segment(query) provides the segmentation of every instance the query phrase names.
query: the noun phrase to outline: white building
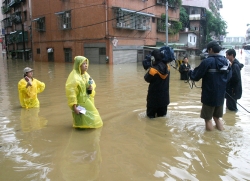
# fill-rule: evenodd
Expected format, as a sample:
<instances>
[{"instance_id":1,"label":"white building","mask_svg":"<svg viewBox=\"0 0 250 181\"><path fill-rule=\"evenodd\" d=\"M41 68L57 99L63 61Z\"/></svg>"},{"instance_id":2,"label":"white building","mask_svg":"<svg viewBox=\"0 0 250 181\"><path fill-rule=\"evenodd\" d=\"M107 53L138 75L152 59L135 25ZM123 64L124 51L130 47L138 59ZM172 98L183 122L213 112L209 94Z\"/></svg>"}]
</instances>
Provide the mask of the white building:
<instances>
[{"instance_id":1,"label":"white building","mask_svg":"<svg viewBox=\"0 0 250 181\"><path fill-rule=\"evenodd\" d=\"M245 43L245 37L225 37L224 39L224 43L241 43L241 44Z\"/></svg>"}]
</instances>

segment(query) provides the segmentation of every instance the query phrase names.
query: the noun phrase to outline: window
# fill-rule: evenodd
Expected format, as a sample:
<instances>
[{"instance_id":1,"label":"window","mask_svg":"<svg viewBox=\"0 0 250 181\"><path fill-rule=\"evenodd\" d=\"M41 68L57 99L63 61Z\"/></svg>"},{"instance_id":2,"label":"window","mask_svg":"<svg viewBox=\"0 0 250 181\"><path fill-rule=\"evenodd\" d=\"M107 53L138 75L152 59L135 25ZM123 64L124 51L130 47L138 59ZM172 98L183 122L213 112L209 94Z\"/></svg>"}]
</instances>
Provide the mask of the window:
<instances>
[{"instance_id":1,"label":"window","mask_svg":"<svg viewBox=\"0 0 250 181\"><path fill-rule=\"evenodd\" d=\"M72 49L70 48L64 48L65 62L72 62Z\"/></svg>"},{"instance_id":2,"label":"window","mask_svg":"<svg viewBox=\"0 0 250 181\"><path fill-rule=\"evenodd\" d=\"M149 26L150 21L150 17L141 15L137 15L136 22L136 29L143 30L151 29L150 24Z\"/></svg>"},{"instance_id":3,"label":"window","mask_svg":"<svg viewBox=\"0 0 250 181\"><path fill-rule=\"evenodd\" d=\"M71 29L71 11L66 11L62 12L55 13L58 17L58 24L60 29L64 30Z\"/></svg>"},{"instance_id":4,"label":"window","mask_svg":"<svg viewBox=\"0 0 250 181\"><path fill-rule=\"evenodd\" d=\"M151 26L150 25L151 21L151 17L154 17L154 15L152 14L145 13L127 9L123 8L115 8L115 15L116 19L115 23L115 27L120 28L131 29L142 30L146 31L147 30L151 30Z\"/></svg>"},{"instance_id":5,"label":"window","mask_svg":"<svg viewBox=\"0 0 250 181\"><path fill-rule=\"evenodd\" d=\"M155 17L152 17L152 23L155 23Z\"/></svg>"},{"instance_id":6,"label":"window","mask_svg":"<svg viewBox=\"0 0 250 181\"><path fill-rule=\"evenodd\" d=\"M40 48L37 48L37 54L40 54Z\"/></svg>"},{"instance_id":7,"label":"window","mask_svg":"<svg viewBox=\"0 0 250 181\"><path fill-rule=\"evenodd\" d=\"M32 21L35 21L36 23L36 30L40 32L46 31L45 22L45 17L40 17L42 18L37 18Z\"/></svg>"},{"instance_id":8,"label":"window","mask_svg":"<svg viewBox=\"0 0 250 181\"><path fill-rule=\"evenodd\" d=\"M106 48L100 48L99 51L99 55L106 55Z\"/></svg>"},{"instance_id":9,"label":"window","mask_svg":"<svg viewBox=\"0 0 250 181\"><path fill-rule=\"evenodd\" d=\"M23 13L24 17L24 21L27 21L27 11L24 11Z\"/></svg>"}]
</instances>

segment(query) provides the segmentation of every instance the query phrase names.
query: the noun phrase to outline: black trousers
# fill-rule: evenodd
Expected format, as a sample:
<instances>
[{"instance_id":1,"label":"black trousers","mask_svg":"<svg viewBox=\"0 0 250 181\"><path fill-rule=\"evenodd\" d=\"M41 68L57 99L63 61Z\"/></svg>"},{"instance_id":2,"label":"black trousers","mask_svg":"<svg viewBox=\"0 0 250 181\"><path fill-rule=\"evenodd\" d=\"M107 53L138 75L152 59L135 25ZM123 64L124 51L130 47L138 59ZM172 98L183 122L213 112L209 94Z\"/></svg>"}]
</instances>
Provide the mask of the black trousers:
<instances>
[{"instance_id":1,"label":"black trousers","mask_svg":"<svg viewBox=\"0 0 250 181\"><path fill-rule=\"evenodd\" d=\"M237 99L236 99L232 96L230 94L231 97L228 96L226 99L226 105L229 110L233 111L237 111L238 110L237 107Z\"/></svg>"},{"instance_id":2,"label":"black trousers","mask_svg":"<svg viewBox=\"0 0 250 181\"><path fill-rule=\"evenodd\" d=\"M167 113L167 106L162 106L164 107L147 107L147 115L149 118L162 117L166 115Z\"/></svg>"}]
</instances>

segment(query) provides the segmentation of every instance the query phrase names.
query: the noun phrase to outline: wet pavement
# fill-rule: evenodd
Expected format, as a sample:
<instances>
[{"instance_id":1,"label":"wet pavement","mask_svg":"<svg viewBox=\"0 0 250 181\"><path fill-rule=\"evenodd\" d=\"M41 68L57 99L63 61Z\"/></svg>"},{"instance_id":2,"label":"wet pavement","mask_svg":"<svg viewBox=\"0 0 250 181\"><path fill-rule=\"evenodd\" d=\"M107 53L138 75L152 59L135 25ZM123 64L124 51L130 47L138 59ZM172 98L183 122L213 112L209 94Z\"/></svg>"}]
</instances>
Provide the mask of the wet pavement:
<instances>
[{"instance_id":1,"label":"wet pavement","mask_svg":"<svg viewBox=\"0 0 250 181\"><path fill-rule=\"evenodd\" d=\"M163 118L149 119L145 116L146 106L147 84L143 78L145 72L141 64L97 65L92 65L90 59L90 66L88 71L97 84L95 102L104 123L103 128L96 129L79 130L72 128L72 116L69 107L68 109L64 85L69 74L74 64L66 63L36 62L23 62L22 60L0 59L0 179L4 181L12 180L47 180L63 181L92 180L108 181L115 180L123 181L132 180L140 181L169 180L250 180L249 170L250 166L250 114L245 110L250 111L250 51L243 51L242 55L237 50L237 59L246 66L241 70L243 89L242 98L238 101L246 110L238 106L239 111L237 113L229 111L224 108L224 114L223 119L225 130L221 132L217 130L210 132L205 131L204 121L199 116L201 105L200 101L201 89L195 87L191 89L188 83L180 80L179 72L171 67L170 84L170 104L168 108L168 115ZM38 96L40 103L40 108L26 109L20 108L18 98L17 83L22 77L22 69L27 66L34 68L34 77L46 84L45 91ZM189 62L192 68L198 66L201 60L190 57ZM197 86L201 86L201 82L196 82Z\"/></svg>"}]
</instances>

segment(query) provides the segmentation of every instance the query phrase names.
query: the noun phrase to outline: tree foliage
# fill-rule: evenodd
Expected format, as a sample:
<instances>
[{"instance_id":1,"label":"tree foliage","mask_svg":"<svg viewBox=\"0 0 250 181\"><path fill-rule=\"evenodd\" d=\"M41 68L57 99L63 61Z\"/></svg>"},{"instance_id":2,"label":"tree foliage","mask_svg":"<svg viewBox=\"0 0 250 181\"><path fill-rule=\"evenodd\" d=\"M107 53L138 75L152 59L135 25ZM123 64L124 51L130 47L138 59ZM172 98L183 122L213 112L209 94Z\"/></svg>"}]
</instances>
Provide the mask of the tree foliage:
<instances>
[{"instance_id":1,"label":"tree foliage","mask_svg":"<svg viewBox=\"0 0 250 181\"><path fill-rule=\"evenodd\" d=\"M179 8L182 4L182 0L168 0L168 4L170 7L174 7Z\"/></svg>"},{"instance_id":2,"label":"tree foliage","mask_svg":"<svg viewBox=\"0 0 250 181\"><path fill-rule=\"evenodd\" d=\"M214 36L226 35L227 34L226 30L227 28L227 24L220 16L218 17L214 17L212 13L211 12L207 10L206 12L206 16L207 26L206 25L207 31L207 42L211 41L213 39L211 38L214 34Z\"/></svg>"},{"instance_id":3,"label":"tree foliage","mask_svg":"<svg viewBox=\"0 0 250 181\"><path fill-rule=\"evenodd\" d=\"M176 21L168 19L168 22L172 25L168 26L168 33L171 34L175 34L179 32L182 28L182 23L180 21ZM162 14L161 16L162 28L166 30L166 22L165 24L166 18L166 14Z\"/></svg>"},{"instance_id":4,"label":"tree foliage","mask_svg":"<svg viewBox=\"0 0 250 181\"><path fill-rule=\"evenodd\" d=\"M181 7L180 8L180 14L179 18L180 16L180 21L182 24L182 30L186 27L188 26L189 21L189 17L188 13L187 13L185 8Z\"/></svg>"}]
</instances>

